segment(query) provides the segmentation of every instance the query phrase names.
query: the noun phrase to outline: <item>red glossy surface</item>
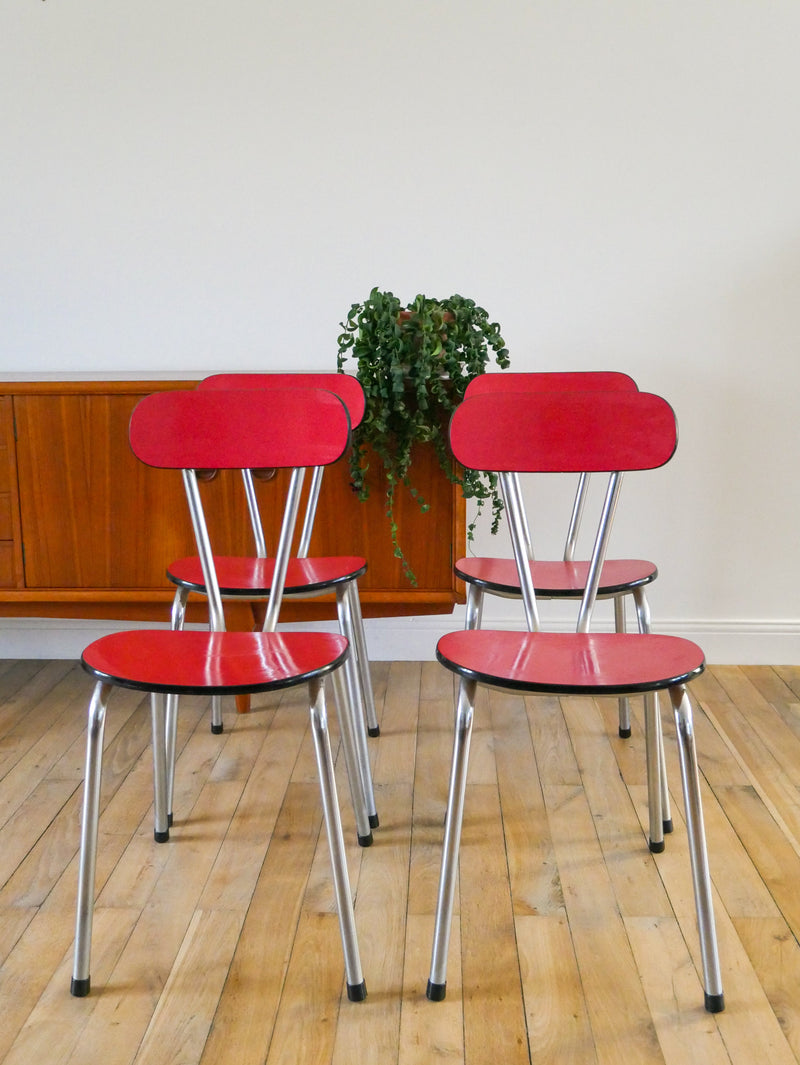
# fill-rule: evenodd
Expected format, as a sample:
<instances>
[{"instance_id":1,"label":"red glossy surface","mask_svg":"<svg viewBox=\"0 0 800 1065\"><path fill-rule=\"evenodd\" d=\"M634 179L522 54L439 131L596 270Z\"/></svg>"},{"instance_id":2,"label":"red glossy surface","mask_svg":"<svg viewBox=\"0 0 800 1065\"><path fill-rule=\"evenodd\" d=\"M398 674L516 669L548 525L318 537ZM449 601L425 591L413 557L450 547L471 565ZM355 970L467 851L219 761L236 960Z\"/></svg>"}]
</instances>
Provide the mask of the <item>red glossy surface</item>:
<instances>
[{"instance_id":1,"label":"red glossy surface","mask_svg":"<svg viewBox=\"0 0 800 1065\"><path fill-rule=\"evenodd\" d=\"M161 392L146 396L135 408L130 421L130 441L133 452L144 463L157 468L247 468L321 466L335 462L345 451L349 438L349 419L344 403L331 392L314 389L231 391L199 391L194 389Z\"/></svg>"},{"instance_id":2,"label":"red glossy surface","mask_svg":"<svg viewBox=\"0 0 800 1065\"><path fill-rule=\"evenodd\" d=\"M213 633L197 631L133 630L108 635L87 646L82 659L85 668L96 676L122 686L146 691L211 694L256 692L288 686L330 671L343 661L348 647L347 639L337 634L317 633L271 633L233 632Z\"/></svg>"},{"instance_id":3,"label":"red glossy surface","mask_svg":"<svg viewBox=\"0 0 800 1065\"><path fill-rule=\"evenodd\" d=\"M465 391L465 398L489 392L530 392L553 391L638 391L638 385L628 374L612 371L524 372L507 372L503 371L478 375L468 385Z\"/></svg>"},{"instance_id":4,"label":"red glossy surface","mask_svg":"<svg viewBox=\"0 0 800 1065\"><path fill-rule=\"evenodd\" d=\"M352 428L357 427L363 418L365 407L363 388L357 378L346 374L318 372L302 372L300 373L224 373L212 375L199 382L197 387L201 390L212 389L218 390L255 389L273 390L290 389L300 387L325 389L338 395L347 406Z\"/></svg>"},{"instance_id":5,"label":"red glossy surface","mask_svg":"<svg viewBox=\"0 0 800 1065\"><path fill-rule=\"evenodd\" d=\"M480 470L526 472L581 472L639 470L659 467L669 461L676 447L677 431L674 413L663 398L648 393L615 391L597 392L484 393L467 399L455 410L450 427L450 442L455 457L466 467Z\"/></svg>"},{"instance_id":6,"label":"red glossy surface","mask_svg":"<svg viewBox=\"0 0 800 1065\"><path fill-rule=\"evenodd\" d=\"M538 561L530 564L537 595L557 597L580 597L584 591L590 562ZM513 559L468 557L459 560L455 567L456 574L461 578L507 594L520 594L520 583L516 564ZM657 568L651 561L637 559L606 560L602 568L598 596L649 583L657 577Z\"/></svg>"},{"instance_id":7,"label":"red glossy surface","mask_svg":"<svg viewBox=\"0 0 800 1065\"><path fill-rule=\"evenodd\" d=\"M289 560L286 577L285 594L323 590L340 582L356 579L366 571L366 560L361 556L331 556ZM272 584L275 562L274 558L262 559L251 557L215 556L215 567L222 594L247 596L248 592L268 593ZM202 590L205 586L200 559L194 556L177 560L168 567L168 576L176 583Z\"/></svg>"},{"instance_id":8,"label":"red glossy surface","mask_svg":"<svg viewBox=\"0 0 800 1065\"><path fill-rule=\"evenodd\" d=\"M621 694L660 689L688 679L703 670L704 658L702 650L691 641L671 636L605 633L585 634L539 633L487 630L463 630L442 636L437 647L437 658L447 667L485 683L524 691L569 694Z\"/></svg>"}]
</instances>

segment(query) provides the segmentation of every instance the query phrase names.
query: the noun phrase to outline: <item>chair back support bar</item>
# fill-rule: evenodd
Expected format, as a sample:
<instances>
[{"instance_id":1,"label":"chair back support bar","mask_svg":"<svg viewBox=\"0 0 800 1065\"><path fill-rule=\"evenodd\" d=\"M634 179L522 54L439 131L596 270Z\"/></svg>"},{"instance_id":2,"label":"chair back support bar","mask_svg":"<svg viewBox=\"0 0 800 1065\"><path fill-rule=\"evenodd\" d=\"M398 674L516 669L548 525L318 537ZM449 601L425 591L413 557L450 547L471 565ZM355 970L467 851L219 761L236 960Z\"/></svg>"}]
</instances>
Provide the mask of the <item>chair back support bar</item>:
<instances>
[{"instance_id":1,"label":"chair back support bar","mask_svg":"<svg viewBox=\"0 0 800 1065\"><path fill-rule=\"evenodd\" d=\"M536 394L488 393L467 398L453 414L450 429L450 443L455 456L466 468L499 472L579 473L655 469L669 461L677 445L677 428L673 410L664 399L647 392L544 392Z\"/></svg>"}]
</instances>

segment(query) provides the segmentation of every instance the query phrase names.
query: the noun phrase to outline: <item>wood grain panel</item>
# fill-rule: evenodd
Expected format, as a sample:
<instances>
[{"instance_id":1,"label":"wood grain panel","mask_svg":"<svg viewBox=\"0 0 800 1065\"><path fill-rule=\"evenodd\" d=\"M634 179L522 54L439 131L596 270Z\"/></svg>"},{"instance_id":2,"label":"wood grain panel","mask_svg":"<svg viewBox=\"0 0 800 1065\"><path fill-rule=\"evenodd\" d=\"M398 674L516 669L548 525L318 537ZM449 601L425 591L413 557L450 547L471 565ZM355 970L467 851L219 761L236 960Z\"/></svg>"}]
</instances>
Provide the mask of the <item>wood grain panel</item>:
<instances>
[{"instance_id":1,"label":"wood grain panel","mask_svg":"<svg viewBox=\"0 0 800 1065\"><path fill-rule=\"evenodd\" d=\"M27 588L157 589L166 587L165 568L175 558L193 551L193 537L179 472L148 469L135 458L128 445L127 426L138 396L54 396L24 396L16 399L19 477L24 490L21 494L22 537L26 546L25 571ZM235 531L231 516L236 510L233 488L237 487L233 475L221 476L208 487L213 513L221 516L212 531L221 551L242 552L250 550L242 522Z\"/></svg>"},{"instance_id":2,"label":"wood grain panel","mask_svg":"<svg viewBox=\"0 0 800 1065\"><path fill-rule=\"evenodd\" d=\"M13 541L0 541L0 588L11 588L15 587L14 545Z\"/></svg>"},{"instance_id":3,"label":"wood grain panel","mask_svg":"<svg viewBox=\"0 0 800 1065\"><path fill-rule=\"evenodd\" d=\"M172 590L164 574L170 561L195 550L179 472L145 468L129 451L128 422L138 400L150 391L191 386L192 382L167 382L80 382L9 386L10 394L0 398L0 415L13 430L12 401L17 430L15 457L4 466L20 485L19 497L9 494L6 508L0 478L0 544L6 510L17 517L12 549L0 550L0 597L5 614L71 617L166 618ZM361 503L353 494L346 459L326 472L312 554L360 554L368 560L368 572L360 583L365 615L446 612L464 596L452 573L453 550L464 552L466 507L459 491L442 475L433 449L422 447L414 455L415 480L430 507L424 514L406 489L397 492L396 511L403 547L418 584L411 585L394 553L385 508L385 481L379 460L370 455L370 500ZM212 542L217 553L247 554L253 551L239 475L224 471L203 487ZM257 483L269 550L274 552L288 477L280 471L276 479ZM335 616L335 606L330 600L286 604L284 620ZM248 625L249 610L231 610L231 625ZM199 620L206 612L199 600L189 617ZM25 545L23 576L21 543Z\"/></svg>"},{"instance_id":4,"label":"wood grain panel","mask_svg":"<svg viewBox=\"0 0 800 1065\"><path fill-rule=\"evenodd\" d=\"M17 487L16 458L12 397L2 396L0 400L0 588L18 588L23 582Z\"/></svg>"}]
</instances>

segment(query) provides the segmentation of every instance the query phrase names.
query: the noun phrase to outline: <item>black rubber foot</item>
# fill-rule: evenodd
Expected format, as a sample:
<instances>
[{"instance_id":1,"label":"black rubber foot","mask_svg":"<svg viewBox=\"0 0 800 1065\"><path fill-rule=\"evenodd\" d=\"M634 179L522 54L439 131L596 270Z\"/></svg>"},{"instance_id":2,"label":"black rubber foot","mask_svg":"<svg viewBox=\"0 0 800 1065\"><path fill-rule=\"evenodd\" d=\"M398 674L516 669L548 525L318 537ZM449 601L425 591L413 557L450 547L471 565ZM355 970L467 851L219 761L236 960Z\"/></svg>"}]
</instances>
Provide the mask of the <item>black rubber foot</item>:
<instances>
[{"instance_id":1,"label":"black rubber foot","mask_svg":"<svg viewBox=\"0 0 800 1065\"><path fill-rule=\"evenodd\" d=\"M648 841L650 853L660 853L664 852L665 848L665 843L663 840L657 843L650 840Z\"/></svg>"},{"instance_id":2,"label":"black rubber foot","mask_svg":"<svg viewBox=\"0 0 800 1065\"><path fill-rule=\"evenodd\" d=\"M724 1011L725 1007L724 998L724 994L712 995L705 993L705 1009L711 1013L719 1013Z\"/></svg>"},{"instance_id":3,"label":"black rubber foot","mask_svg":"<svg viewBox=\"0 0 800 1065\"><path fill-rule=\"evenodd\" d=\"M88 977L84 979L78 979L72 978L70 988L71 995L75 997L87 997L90 991L90 978Z\"/></svg>"},{"instance_id":4,"label":"black rubber foot","mask_svg":"<svg viewBox=\"0 0 800 1065\"><path fill-rule=\"evenodd\" d=\"M666 834L670 834L673 832L674 828L672 819L663 821L663 832Z\"/></svg>"},{"instance_id":5,"label":"black rubber foot","mask_svg":"<svg viewBox=\"0 0 800 1065\"><path fill-rule=\"evenodd\" d=\"M212 724L211 729L212 734L218 735L223 733L223 724L218 725Z\"/></svg>"},{"instance_id":6,"label":"black rubber foot","mask_svg":"<svg viewBox=\"0 0 800 1065\"><path fill-rule=\"evenodd\" d=\"M427 985L426 996L431 1001L440 1001L444 1000L446 993L446 983L434 983L429 980Z\"/></svg>"},{"instance_id":7,"label":"black rubber foot","mask_svg":"<svg viewBox=\"0 0 800 1065\"><path fill-rule=\"evenodd\" d=\"M361 984L353 985L347 984L347 993L349 1001L357 1002L364 1001L367 996L367 991L365 981L362 980Z\"/></svg>"},{"instance_id":8,"label":"black rubber foot","mask_svg":"<svg viewBox=\"0 0 800 1065\"><path fill-rule=\"evenodd\" d=\"M169 839L169 830L167 830L162 832L154 831L154 836L155 842L160 843L166 843Z\"/></svg>"},{"instance_id":9,"label":"black rubber foot","mask_svg":"<svg viewBox=\"0 0 800 1065\"><path fill-rule=\"evenodd\" d=\"M618 731L619 731L619 737L625 739L630 738L632 734L631 728L624 729L620 727Z\"/></svg>"},{"instance_id":10,"label":"black rubber foot","mask_svg":"<svg viewBox=\"0 0 800 1065\"><path fill-rule=\"evenodd\" d=\"M375 726L377 727L372 727L368 728L368 735L374 738L380 736L380 726Z\"/></svg>"},{"instance_id":11,"label":"black rubber foot","mask_svg":"<svg viewBox=\"0 0 800 1065\"><path fill-rule=\"evenodd\" d=\"M375 814L369 815L369 823L371 828L375 829L379 827L379 818L376 812Z\"/></svg>"},{"instance_id":12,"label":"black rubber foot","mask_svg":"<svg viewBox=\"0 0 800 1065\"><path fill-rule=\"evenodd\" d=\"M358 835L358 842L361 847L370 847L373 843L373 836L371 832L364 836Z\"/></svg>"}]
</instances>

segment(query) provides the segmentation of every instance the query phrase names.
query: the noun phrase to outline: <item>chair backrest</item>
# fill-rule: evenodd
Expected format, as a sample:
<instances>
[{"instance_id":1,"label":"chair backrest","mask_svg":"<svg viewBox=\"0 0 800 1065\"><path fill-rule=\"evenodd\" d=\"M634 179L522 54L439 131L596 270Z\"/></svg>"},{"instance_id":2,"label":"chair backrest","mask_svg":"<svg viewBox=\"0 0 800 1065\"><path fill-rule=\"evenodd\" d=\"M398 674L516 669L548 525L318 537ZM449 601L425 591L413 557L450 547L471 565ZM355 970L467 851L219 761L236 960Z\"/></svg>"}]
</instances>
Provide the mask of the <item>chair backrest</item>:
<instances>
[{"instance_id":1,"label":"chair backrest","mask_svg":"<svg viewBox=\"0 0 800 1065\"><path fill-rule=\"evenodd\" d=\"M464 397L493 392L590 391L638 391L638 385L628 374L615 371L542 371L538 372L498 372L478 375L467 386ZM568 524L563 553L563 561L573 561L577 552L579 534L589 491L590 475L589 471L581 471L579 477ZM531 561L533 560L533 549L528 535L528 548Z\"/></svg>"},{"instance_id":2,"label":"chair backrest","mask_svg":"<svg viewBox=\"0 0 800 1065\"><path fill-rule=\"evenodd\" d=\"M325 389L338 395L347 408L350 418L351 428L356 428L362 421L365 410L365 399L363 389L358 379L350 375L334 372L278 372L266 373L221 373L212 375L198 382L197 389L202 390L229 390L236 389L285 390L299 387Z\"/></svg>"},{"instance_id":3,"label":"chair backrest","mask_svg":"<svg viewBox=\"0 0 800 1065\"><path fill-rule=\"evenodd\" d=\"M304 388L274 392L173 390L155 393L142 399L134 410L130 424L130 443L135 455L147 465L160 468L189 469L238 469L244 466L286 468L330 464L344 455L349 439L349 418L343 403L329 391Z\"/></svg>"},{"instance_id":4,"label":"chair backrest","mask_svg":"<svg viewBox=\"0 0 800 1065\"><path fill-rule=\"evenodd\" d=\"M469 469L517 472L580 472L584 470L603 472L650 469L663 465L671 458L677 444L677 431L674 413L668 403L659 396L641 392L548 392L535 393L487 393L465 399L452 415L450 441L456 459Z\"/></svg>"},{"instance_id":5,"label":"chair backrest","mask_svg":"<svg viewBox=\"0 0 800 1065\"><path fill-rule=\"evenodd\" d=\"M196 471L205 469L290 468L292 472L280 534L265 630L275 630L306 466L323 467L337 461L347 449L350 430L349 417L343 402L331 392L317 389L295 388L281 391L247 390L226 391L174 390L152 394L139 402L131 417L129 435L132 451L141 461L155 468L181 469L206 587L212 628L221 632L224 628L222 605Z\"/></svg>"},{"instance_id":6,"label":"chair backrest","mask_svg":"<svg viewBox=\"0 0 800 1065\"><path fill-rule=\"evenodd\" d=\"M338 395L347 407L352 428L356 428L362 421L365 410L365 396L360 382L353 376L335 372L268 372L264 373L222 373L209 376L198 383L198 390L238 389L249 390L282 390L303 387L326 389ZM320 494L323 470L321 466L314 466L307 499L302 528L296 553L299 558L307 557ZM266 543L251 468L241 469L257 557L266 557Z\"/></svg>"},{"instance_id":7,"label":"chair backrest","mask_svg":"<svg viewBox=\"0 0 800 1065\"><path fill-rule=\"evenodd\" d=\"M465 398L488 392L514 392L567 391L637 391L638 387L634 379L625 373L614 371L568 371L514 372L502 371L500 372L480 374L470 381L465 391Z\"/></svg>"},{"instance_id":8,"label":"chair backrest","mask_svg":"<svg viewBox=\"0 0 800 1065\"><path fill-rule=\"evenodd\" d=\"M587 583L578 616L578 630L587 632L624 471L654 469L668 463L677 445L677 426L673 410L663 398L639 391L547 392L488 392L466 398L453 414L450 428L450 443L455 458L467 468L498 473L503 494L529 629L540 628L529 561L531 552L527 518L517 473L570 473L586 471L608 472L609 482L592 552Z\"/></svg>"}]
</instances>

